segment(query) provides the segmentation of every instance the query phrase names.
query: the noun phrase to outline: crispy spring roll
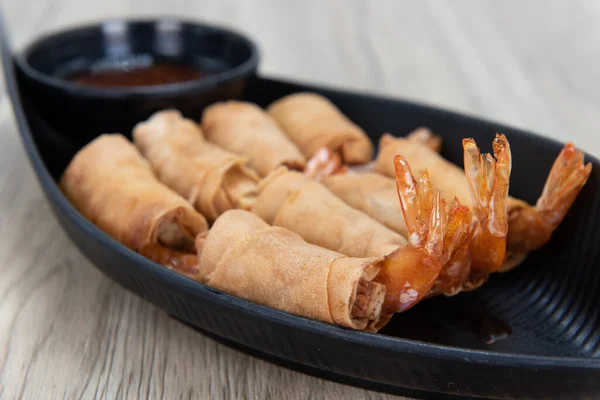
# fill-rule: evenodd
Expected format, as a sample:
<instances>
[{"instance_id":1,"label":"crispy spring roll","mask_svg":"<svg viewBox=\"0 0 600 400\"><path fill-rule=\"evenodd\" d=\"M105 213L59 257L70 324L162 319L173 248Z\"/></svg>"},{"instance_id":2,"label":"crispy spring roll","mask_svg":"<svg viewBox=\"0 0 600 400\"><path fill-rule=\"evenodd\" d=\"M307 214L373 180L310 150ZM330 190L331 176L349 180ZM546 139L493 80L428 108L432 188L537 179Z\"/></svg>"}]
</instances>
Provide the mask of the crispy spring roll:
<instances>
[{"instance_id":1,"label":"crispy spring roll","mask_svg":"<svg viewBox=\"0 0 600 400\"><path fill-rule=\"evenodd\" d=\"M381 224L362 212L351 207L321 184L296 171L290 171L282 166L259 183L260 193L252 210L269 224L284 227L301 235L306 241L352 257L364 257L388 255L399 247L406 246L407 241L404 237Z\"/></svg>"},{"instance_id":2,"label":"crispy spring roll","mask_svg":"<svg viewBox=\"0 0 600 400\"><path fill-rule=\"evenodd\" d=\"M204 217L195 211L184 199L157 180L148 164L130 142L120 134L101 135L79 151L68 166L60 182L60 186L67 197L82 214L106 233L126 246L159 263L192 277L198 273L198 263L194 242L196 235L207 230L208 226Z\"/></svg>"},{"instance_id":3,"label":"crispy spring roll","mask_svg":"<svg viewBox=\"0 0 600 400\"><path fill-rule=\"evenodd\" d=\"M504 135L498 135L493 142L494 156L490 154L482 155L474 141L468 138L463 141L467 174L471 194L476 193L477 205L474 214L455 198L452 203L450 212L466 229L454 230L458 225L449 223L449 231L455 230L458 245L453 248L433 289L431 295L438 293L453 295L462 290L472 290L484 283L488 276L502 266L505 259L506 237L508 227L506 207L511 163L510 147ZM409 202L415 198L417 191L406 184L410 177L407 173L408 168L399 168L395 161L395 181L383 175L370 172L359 173L340 164L339 157L324 148L318 151L308 163L304 174L314 179L318 179L333 193L353 207L358 209L385 225L408 238L419 230L409 229L409 223L421 217L408 215L403 218L398 217L398 208L404 211L402 196ZM407 161L401 156L394 156L394 159ZM397 204L398 195L401 201ZM484 161L485 167L481 166Z\"/></svg>"},{"instance_id":4,"label":"crispy spring roll","mask_svg":"<svg viewBox=\"0 0 600 400\"><path fill-rule=\"evenodd\" d=\"M373 153L373 145L364 131L352 122L326 98L314 93L297 93L285 97L275 102L268 107L267 111L276 121L307 158L312 157L315 151L321 147L326 147L333 151L340 153L343 162L347 164L363 164L371 161Z\"/></svg>"},{"instance_id":5,"label":"crispy spring roll","mask_svg":"<svg viewBox=\"0 0 600 400\"><path fill-rule=\"evenodd\" d=\"M386 292L385 285L373 281L379 272L382 258L353 258L307 243L298 235L284 228L270 226L253 214L242 210L231 210L219 217L209 232L198 236L196 243L201 267L199 276L201 281L214 288L253 302L297 315L354 329L375 331L381 328L389 319L390 315L381 315Z\"/></svg>"},{"instance_id":6,"label":"crispy spring roll","mask_svg":"<svg viewBox=\"0 0 600 400\"><path fill-rule=\"evenodd\" d=\"M295 170L304 170L306 159L296 146L277 125L276 121L255 104L236 101L228 101L214 104L204 110L202 118L202 128L207 139L225 149L234 153L247 156L251 167L264 177L279 166L283 165Z\"/></svg>"},{"instance_id":7,"label":"crispy spring roll","mask_svg":"<svg viewBox=\"0 0 600 400\"><path fill-rule=\"evenodd\" d=\"M468 183L463 169L455 165L424 144L409 140L405 137L394 137L388 134L384 134L380 140L379 147L379 152L375 162L375 172L391 177L395 176L394 166L392 160L394 156L399 154L406 158L412 167L416 170L426 169L429 171L431 182L440 192L442 197L449 198L456 196L462 204L472 208L473 204Z\"/></svg>"},{"instance_id":8,"label":"crispy spring roll","mask_svg":"<svg viewBox=\"0 0 600 400\"><path fill-rule=\"evenodd\" d=\"M417 181L404 158L398 157L394 160L398 170L398 199L408 227L410 241L349 205L329 191L326 187L303 174L281 168L272 173L259 184L260 193L257 202L252 210L270 224L284 227L297 233L306 241L352 257L385 256L382 265L382 270L375 281L385 284L387 292L384 307L386 313L403 312L416 304L429 293L436 283L447 262L460 268L466 260L455 255L454 251L467 244L471 216L467 209L455 201L447 212L444 202L429 181L426 171Z\"/></svg>"},{"instance_id":9,"label":"crispy spring roll","mask_svg":"<svg viewBox=\"0 0 600 400\"><path fill-rule=\"evenodd\" d=\"M399 202L395 180L377 173L356 173L349 172L341 174L336 174L323 177L321 181L330 191L351 206L363 212L392 230L400 234L404 237L407 237L408 231Z\"/></svg>"},{"instance_id":10,"label":"crispy spring roll","mask_svg":"<svg viewBox=\"0 0 600 400\"><path fill-rule=\"evenodd\" d=\"M249 209L257 194L258 175L246 165L246 159L222 149L205 140L199 127L192 120L186 119L176 110L167 110L156 113L147 121L139 123L134 129L133 135L135 144L151 165L159 180L183 196L210 221L214 221L222 213L233 208Z\"/></svg>"},{"instance_id":11,"label":"crispy spring roll","mask_svg":"<svg viewBox=\"0 0 600 400\"><path fill-rule=\"evenodd\" d=\"M584 164L584 154L576 149L572 143L567 143L556 159L549 174L540 198L534 206L509 196L506 205L508 216L508 232L506 242L506 257L499 271L506 271L520 264L530 251L536 250L548 242L553 232L560 224L591 173L591 163ZM374 170L388 176L394 176L394 167L391 161L396 154L402 154L414 168L419 169L428 168L432 182L444 196L456 195L462 203L474 207L469 188L469 182L462 169L444 158L435 151L422 144L386 134L380 139L379 152ZM478 164L467 158L472 164Z\"/></svg>"}]
</instances>

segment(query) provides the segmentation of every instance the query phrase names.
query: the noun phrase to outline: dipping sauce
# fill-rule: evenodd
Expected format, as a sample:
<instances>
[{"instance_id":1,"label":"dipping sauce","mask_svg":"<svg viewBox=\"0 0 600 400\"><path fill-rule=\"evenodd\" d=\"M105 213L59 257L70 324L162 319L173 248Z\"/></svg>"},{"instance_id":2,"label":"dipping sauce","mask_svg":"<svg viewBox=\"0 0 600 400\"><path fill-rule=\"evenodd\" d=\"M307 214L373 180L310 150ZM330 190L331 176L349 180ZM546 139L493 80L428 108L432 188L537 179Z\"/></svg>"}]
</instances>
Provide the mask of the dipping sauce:
<instances>
[{"instance_id":1,"label":"dipping sauce","mask_svg":"<svg viewBox=\"0 0 600 400\"><path fill-rule=\"evenodd\" d=\"M183 65L171 64L159 64L141 68L129 69L115 69L99 71L86 71L73 75L67 79L78 84L105 87L125 87L148 86L176 83L199 79L211 74L211 71L191 67Z\"/></svg>"}]
</instances>

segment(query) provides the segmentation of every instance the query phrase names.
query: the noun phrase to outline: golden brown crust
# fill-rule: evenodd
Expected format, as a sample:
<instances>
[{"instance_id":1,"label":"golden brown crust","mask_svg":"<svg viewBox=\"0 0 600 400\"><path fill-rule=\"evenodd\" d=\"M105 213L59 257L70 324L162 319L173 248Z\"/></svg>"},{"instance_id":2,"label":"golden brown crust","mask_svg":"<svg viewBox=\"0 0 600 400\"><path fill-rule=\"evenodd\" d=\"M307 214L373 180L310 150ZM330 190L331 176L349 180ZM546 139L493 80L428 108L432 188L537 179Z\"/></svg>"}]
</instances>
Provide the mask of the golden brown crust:
<instances>
[{"instance_id":1,"label":"golden brown crust","mask_svg":"<svg viewBox=\"0 0 600 400\"><path fill-rule=\"evenodd\" d=\"M408 235L408 231L401 208L394 180L377 173L354 173L350 172L345 174L337 174L324 177L321 181L330 191L354 208L358 209L389 228L405 237Z\"/></svg>"},{"instance_id":2,"label":"golden brown crust","mask_svg":"<svg viewBox=\"0 0 600 400\"><path fill-rule=\"evenodd\" d=\"M384 256L407 244L406 239L363 213L349 206L320 183L312 180L300 173L280 168L264 179L259 185L260 194L252 210L270 224L284 227L300 234L306 241L352 257Z\"/></svg>"},{"instance_id":3,"label":"golden brown crust","mask_svg":"<svg viewBox=\"0 0 600 400\"><path fill-rule=\"evenodd\" d=\"M389 134L384 134L380 140L379 145L379 150L375 165L375 172L382 174L391 178L395 178L395 172L393 162L393 157L397 155L403 156L408 162L414 171L428 170L433 186L440 191L441 196L449 201L456 196L462 204L472 208L472 203L470 191L463 169L450 162L424 144L402 137L394 137Z\"/></svg>"},{"instance_id":4,"label":"golden brown crust","mask_svg":"<svg viewBox=\"0 0 600 400\"><path fill-rule=\"evenodd\" d=\"M234 153L247 156L251 167L257 171L261 176L265 176L279 166L284 165L291 169L300 170L304 169L306 161L304 156L296 146L279 127L275 120L254 104L240 101L228 101L214 104L204 110L202 118L202 128L208 140Z\"/></svg>"},{"instance_id":5,"label":"golden brown crust","mask_svg":"<svg viewBox=\"0 0 600 400\"><path fill-rule=\"evenodd\" d=\"M157 180L148 164L130 142L120 134L101 135L78 152L67 168L60 182L61 189L77 209L88 219L108 234L128 247L138 252L142 249L159 243L171 248L185 250L193 249L193 242L196 235L209 228L203 216L199 214L182 198Z\"/></svg>"},{"instance_id":6,"label":"golden brown crust","mask_svg":"<svg viewBox=\"0 0 600 400\"><path fill-rule=\"evenodd\" d=\"M246 165L246 159L222 149L205 140L199 127L193 121L186 119L176 110L167 110L156 113L148 120L137 125L133 134L135 144L151 165L159 179L188 200L199 211L212 222L223 212L233 208L249 208L253 202L257 192L256 185L259 179L258 175Z\"/></svg>"},{"instance_id":7,"label":"golden brown crust","mask_svg":"<svg viewBox=\"0 0 600 400\"><path fill-rule=\"evenodd\" d=\"M326 147L341 154L344 164L363 164L371 161L373 153L373 145L364 131L345 116L326 98L314 93L297 93L286 96L270 105L266 110L279 124L286 133L308 159L312 157L317 148Z\"/></svg>"},{"instance_id":8,"label":"golden brown crust","mask_svg":"<svg viewBox=\"0 0 600 400\"><path fill-rule=\"evenodd\" d=\"M369 285L378 273L381 258L350 258L329 250L306 243L300 236L284 228L269 226L253 214L240 210L233 210L225 213L217 220L207 235L202 235L196 240L200 260L202 281L210 286L244 299L294 314L355 329L375 330L374 326L381 327L386 322L380 322L382 297L380 284ZM359 287L363 288L359 294L361 306L355 306ZM355 308L361 308L361 312L352 313Z\"/></svg>"}]
</instances>

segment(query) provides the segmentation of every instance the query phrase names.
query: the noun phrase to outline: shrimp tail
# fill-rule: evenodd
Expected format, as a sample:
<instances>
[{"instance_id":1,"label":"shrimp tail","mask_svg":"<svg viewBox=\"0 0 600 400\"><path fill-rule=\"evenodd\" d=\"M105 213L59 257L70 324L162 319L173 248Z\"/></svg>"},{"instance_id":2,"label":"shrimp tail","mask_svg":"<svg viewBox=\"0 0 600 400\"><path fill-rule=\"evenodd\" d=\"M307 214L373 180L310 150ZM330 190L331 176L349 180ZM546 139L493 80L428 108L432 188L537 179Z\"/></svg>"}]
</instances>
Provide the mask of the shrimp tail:
<instances>
[{"instance_id":1,"label":"shrimp tail","mask_svg":"<svg viewBox=\"0 0 600 400\"><path fill-rule=\"evenodd\" d=\"M342 164L342 160L340 155L326 147L322 147L317 149L311 158L307 163L304 172L305 175L312 179L318 180L331 175L345 173L348 167Z\"/></svg>"},{"instance_id":2,"label":"shrimp tail","mask_svg":"<svg viewBox=\"0 0 600 400\"><path fill-rule=\"evenodd\" d=\"M380 281L386 285L388 291L384 305L385 312L392 313L403 312L416 304L430 292L444 266L445 261L462 246L465 240L465 232L468 232L471 218L467 208L454 201L449 213L446 212L446 206L438 191L433 188L427 171L422 171L418 181L414 176L407 161L401 156L395 156L394 161L397 191L408 230L408 245L397 250L384 258L382 271L379 276Z\"/></svg>"},{"instance_id":3,"label":"shrimp tail","mask_svg":"<svg viewBox=\"0 0 600 400\"><path fill-rule=\"evenodd\" d=\"M448 262L455 254L459 248L469 244L469 241L471 234L470 228L472 217L470 209L460 203L457 197L455 197L448 212L448 219L447 228L444 240L444 251L443 256L444 262Z\"/></svg>"},{"instance_id":4,"label":"shrimp tail","mask_svg":"<svg viewBox=\"0 0 600 400\"><path fill-rule=\"evenodd\" d=\"M539 248L549 241L552 234L562 221L591 174L592 163L584 164L584 153L580 151L571 143L567 143L561 151L554 163L549 174L541 195L534 207L522 202L512 209L509 213L509 227L507 245L508 259L517 260L504 265L502 270L507 270L515 266L529 252Z\"/></svg>"},{"instance_id":5,"label":"shrimp tail","mask_svg":"<svg viewBox=\"0 0 600 400\"><path fill-rule=\"evenodd\" d=\"M444 248L442 257L444 264L442 269L433 287L428 295L430 297L439 294L443 294L447 296L452 296L460 292L470 273L471 265L470 243L472 234L471 225L472 218L470 209L460 203L456 196L448 212L448 220L447 229L444 240Z\"/></svg>"},{"instance_id":6,"label":"shrimp tail","mask_svg":"<svg viewBox=\"0 0 600 400\"><path fill-rule=\"evenodd\" d=\"M556 229L562 221L570 208L575 199L590 176L592 167L591 163L584 165L584 156L583 152L577 150L572 143L567 143L564 147L554 163L544 187L542 194L538 200L536 206L537 212L552 229Z\"/></svg>"},{"instance_id":7,"label":"shrimp tail","mask_svg":"<svg viewBox=\"0 0 600 400\"><path fill-rule=\"evenodd\" d=\"M493 142L494 156L490 154L482 154L473 139L463 139L465 173L469 186L473 203L473 210L476 216L471 244L472 264L472 277L470 286L483 284L489 273L496 272L501 266L504 260L506 252L506 240L508 229L508 215L507 211L509 183L511 168L511 155L509 143L504 135L497 134Z\"/></svg>"},{"instance_id":8,"label":"shrimp tail","mask_svg":"<svg viewBox=\"0 0 600 400\"><path fill-rule=\"evenodd\" d=\"M440 208L441 199L438 191L434 189L427 171L422 171L419 180L416 180L406 159L401 156L395 156L394 160L396 185L398 196L409 234L408 240L412 246L425 248L432 255L440 257L443 245L443 229L446 216L444 208Z\"/></svg>"}]
</instances>

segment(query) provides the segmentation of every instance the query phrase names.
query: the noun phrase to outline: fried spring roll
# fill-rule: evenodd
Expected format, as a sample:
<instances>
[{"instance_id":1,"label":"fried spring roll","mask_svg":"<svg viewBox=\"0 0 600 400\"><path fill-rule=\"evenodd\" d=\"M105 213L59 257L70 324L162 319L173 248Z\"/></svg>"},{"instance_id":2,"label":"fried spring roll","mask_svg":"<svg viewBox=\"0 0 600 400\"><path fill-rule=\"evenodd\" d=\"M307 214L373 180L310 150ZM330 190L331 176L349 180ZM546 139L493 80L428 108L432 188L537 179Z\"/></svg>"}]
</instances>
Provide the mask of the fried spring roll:
<instances>
[{"instance_id":1,"label":"fried spring roll","mask_svg":"<svg viewBox=\"0 0 600 400\"><path fill-rule=\"evenodd\" d=\"M395 180L379 173L371 172L375 165L375 161L366 165L349 168L341 164L339 157L324 149L320 149L307 164L305 174L319 180L333 193L351 206L363 212L394 231L408 238L408 229L401 209ZM437 152L441 151L442 141L441 137L434 135L432 131L424 127L419 127L403 139L419 143Z\"/></svg>"},{"instance_id":2,"label":"fried spring roll","mask_svg":"<svg viewBox=\"0 0 600 400\"><path fill-rule=\"evenodd\" d=\"M301 235L306 241L352 257L363 257L387 255L400 247L406 246L407 241L404 237L381 224L362 212L351 207L321 184L296 171L290 171L282 166L260 182L259 188L260 193L252 210L269 224L284 227Z\"/></svg>"},{"instance_id":3,"label":"fried spring roll","mask_svg":"<svg viewBox=\"0 0 600 400\"><path fill-rule=\"evenodd\" d=\"M330 191L351 206L363 212L392 230L400 234L404 237L407 237L408 231L399 202L395 180L377 173L349 173L330 175L322 178L321 181Z\"/></svg>"},{"instance_id":4,"label":"fried spring roll","mask_svg":"<svg viewBox=\"0 0 600 400\"><path fill-rule=\"evenodd\" d=\"M296 146L277 125L276 121L255 104L236 101L228 101L214 104L206 108L202 117L202 128L207 139L225 149L234 153L247 156L251 167L264 177L279 166L283 165L295 170L304 170L306 159Z\"/></svg>"},{"instance_id":5,"label":"fried spring roll","mask_svg":"<svg viewBox=\"0 0 600 400\"><path fill-rule=\"evenodd\" d=\"M473 204L468 183L463 169L455 165L427 146L404 137L394 137L388 134L384 134L380 140L379 147L379 152L375 162L375 172L391 177L395 176L394 166L392 161L393 157L399 154L406 158L406 159L415 170L428 169L431 181L434 187L436 187L444 198L451 198L456 196L462 204L472 208Z\"/></svg>"},{"instance_id":6,"label":"fried spring roll","mask_svg":"<svg viewBox=\"0 0 600 400\"><path fill-rule=\"evenodd\" d=\"M151 165L159 180L183 196L199 211L211 221L227 210L235 208L249 209L254 201L257 191L258 175L246 165L246 159L222 149L205 140L199 127L192 120L186 119L176 110L167 110L156 113L148 120L137 125L134 129L133 135L135 144Z\"/></svg>"},{"instance_id":7,"label":"fried spring roll","mask_svg":"<svg viewBox=\"0 0 600 400\"><path fill-rule=\"evenodd\" d=\"M267 111L276 121L307 158L312 157L315 151L321 147L326 147L333 151L340 153L343 162L347 164L363 164L371 161L373 153L372 143L364 131L352 122L325 97L312 93L297 93L285 97L275 102L268 107Z\"/></svg>"},{"instance_id":8,"label":"fried spring roll","mask_svg":"<svg viewBox=\"0 0 600 400\"><path fill-rule=\"evenodd\" d=\"M373 281L379 272L382 258L353 258L307 243L298 235L284 228L270 226L253 214L242 210L231 210L219 217L209 232L198 236L196 243L201 265L200 276L201 281L214 288L253 302L297 315L354 329L375 331L381 328L389 319L391 315L381 315L386 290L384 285Z\"/></svg>"},{"instance_id":9,"label":"fried spring roll","mask_svg":"<svg viewBox=\"0 0 600 400\"><path fill-rule=\"evenodd\" d=\"M157 180L148 164L130 142L121 134L111 134L98 137L77 153L67 168L60 182L60 186L67 197L82 214L106 233L126 246L159 263L192 277L198 274L198 264L194 242L196 235L207 230L208 226L204 217L195 211L184 199Z\"/></svg>"}]
</instances>

